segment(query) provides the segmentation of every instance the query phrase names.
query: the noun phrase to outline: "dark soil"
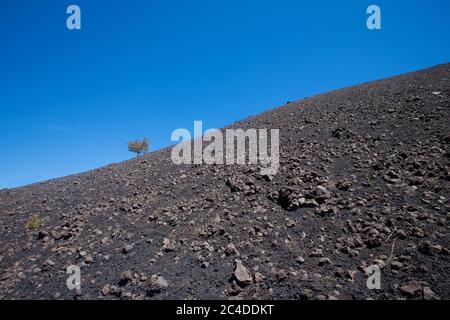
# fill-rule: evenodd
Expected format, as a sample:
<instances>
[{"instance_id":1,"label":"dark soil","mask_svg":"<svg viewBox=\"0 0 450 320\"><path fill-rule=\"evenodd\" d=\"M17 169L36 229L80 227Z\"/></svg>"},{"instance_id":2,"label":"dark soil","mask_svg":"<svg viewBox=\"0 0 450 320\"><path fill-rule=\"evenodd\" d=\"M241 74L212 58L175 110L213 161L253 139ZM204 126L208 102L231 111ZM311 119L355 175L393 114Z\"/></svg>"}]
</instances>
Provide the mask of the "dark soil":
<instances>
[{"instance_id":1,"label":"dark soil","mask_svg":"<svg viewBox=\"0 0 450 320\"><path fill-rule=\"evenodd\" d=\"M272 180L260 175L258 166L200 165L173 165L169 148L139 158L84 173L11 190L0 190L0 299L296 299L450 299L449 229L450 129L450 63L425 70L332 92L301 100L232 125L236 128L280 128L280 170ZM66 268L71 265L81 266L82 290L68 290ZM366 268L374 263L381 268L381 290L368 290Z\"/></svg>"}]
</instances>

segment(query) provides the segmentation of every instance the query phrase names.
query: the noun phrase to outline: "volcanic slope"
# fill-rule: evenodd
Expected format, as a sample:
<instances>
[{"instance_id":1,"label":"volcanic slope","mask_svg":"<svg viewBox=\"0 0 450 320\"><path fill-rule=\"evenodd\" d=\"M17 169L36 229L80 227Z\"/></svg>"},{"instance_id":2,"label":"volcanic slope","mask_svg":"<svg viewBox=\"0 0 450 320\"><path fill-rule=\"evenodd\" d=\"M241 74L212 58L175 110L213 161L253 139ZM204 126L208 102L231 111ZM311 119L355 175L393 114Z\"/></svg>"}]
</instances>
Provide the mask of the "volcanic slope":
<instances>
[{"instance_id":1,"label":"volcanic slope","mask_svg":"<svg viewBox=\"0 0 450 320\"><path fill-rule=\"evenodd\" d=\"M0 299L242 299L435 299L450 298L449 225L450 63L424 70L306 98L234 124L233 128L280 128L280 170L272 179L261 175L258 166L196 165L174 165L170 159L170 149L164 149L132 160L76 175L0 192ZM81 290L69 290L65 284L69 276L65 271L71 264L81 267ZM368 290L366 268L375 264L381 269L381 290Z\"/></svg>"}]
</instances>

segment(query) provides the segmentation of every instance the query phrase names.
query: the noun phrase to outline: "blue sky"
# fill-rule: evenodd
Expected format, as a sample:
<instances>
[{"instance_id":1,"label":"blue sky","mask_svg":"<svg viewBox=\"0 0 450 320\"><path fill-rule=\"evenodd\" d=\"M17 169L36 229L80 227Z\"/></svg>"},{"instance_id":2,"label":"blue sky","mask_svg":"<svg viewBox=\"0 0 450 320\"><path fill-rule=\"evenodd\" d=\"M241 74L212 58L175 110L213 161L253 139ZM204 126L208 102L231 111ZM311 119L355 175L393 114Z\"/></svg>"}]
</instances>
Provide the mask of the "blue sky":
<instances>
[{"instance_id":1,"label":"blue sky","mask_svg":"<svg viewBox=\"0 0 450 320\"><path fill-rule=\"evenodd\" d=\"M337 1L191 0L106 1L0 0L0 188L10 188L88 170L132 157L125 146L128 140L149 137L152 151L170 144L171 131L177 128L193 128L193 120L203 120L203 128L220 127L296 99L339 88L448 62L450 57L450 2L446 0L401 1L379 1L349 0ZM366 28L366 8L371 4L380 5L382 12L382 31L371 31ZM82 14L82 30L70 31L66 28L66 7L71 4L79 4Z\"/></svg>"}]
</instances>

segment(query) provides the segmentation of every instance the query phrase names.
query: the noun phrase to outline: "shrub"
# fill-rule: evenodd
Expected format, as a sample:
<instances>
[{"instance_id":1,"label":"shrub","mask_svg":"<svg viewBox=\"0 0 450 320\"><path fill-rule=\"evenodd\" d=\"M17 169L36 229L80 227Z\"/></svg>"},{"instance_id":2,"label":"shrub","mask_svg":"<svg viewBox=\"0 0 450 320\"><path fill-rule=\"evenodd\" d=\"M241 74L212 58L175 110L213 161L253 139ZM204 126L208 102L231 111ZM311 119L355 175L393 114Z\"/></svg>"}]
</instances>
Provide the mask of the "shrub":
<instances>
[{"instance_id":1,"label":"shrub","mask_svg":"<svg viewBox=\"0 0 450 320\"><path fill-rule=\"evenodd\" d=\"M144 154L147 152L148 152L149 144L149 140L146 138L142 139L144 140L140 140L130 141L128 143L128 150L137 154L137 156Z\"/></svg>"},{"instance_id":2,"label":"shrub","mask_svg":"<svg viewBox=\"0 0 450 320\"><path fill-rule=\"evenodd\" d=\"M40 227L43 221L38 215L34 215L27 221L26 228L29 230L34 230Z\"/></svg>"}]
</instances>

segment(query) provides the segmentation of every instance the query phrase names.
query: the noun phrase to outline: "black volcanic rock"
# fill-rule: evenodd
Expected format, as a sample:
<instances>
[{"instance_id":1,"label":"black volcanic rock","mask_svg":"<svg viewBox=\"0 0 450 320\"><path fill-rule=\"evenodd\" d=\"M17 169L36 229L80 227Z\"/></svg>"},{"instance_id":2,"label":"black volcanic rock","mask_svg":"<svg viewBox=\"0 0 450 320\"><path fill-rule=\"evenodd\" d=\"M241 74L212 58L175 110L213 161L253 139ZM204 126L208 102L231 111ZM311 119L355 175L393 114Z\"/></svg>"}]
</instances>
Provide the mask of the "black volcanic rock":
<instances>
[{"instance_id":1,"label":"black volcanic rock","mask_svg":"<svg viewBox=\"0 0 450 320\"><path fill-rule=\"evenodd\" d=\"M0 190L0 299L78 298L83 299L155 299L230 298L236 296L247 299L391 299L450 298L449 227L450 127L450 64L332 92L301 100L234 124L230 128L280 128L280 166L278 174L269 178L262 176L257 166L203 165L174 165L170 159L170 149L161 150L139 158L76 175L9 190ZM368 267L374 264L381 268L381 290L369 290L366 285ZM70 264L81 267L81 291L68 290L66 284ZM28 223L32 217L41 223L34 225Z\"/></svg>"}]
</instances>

